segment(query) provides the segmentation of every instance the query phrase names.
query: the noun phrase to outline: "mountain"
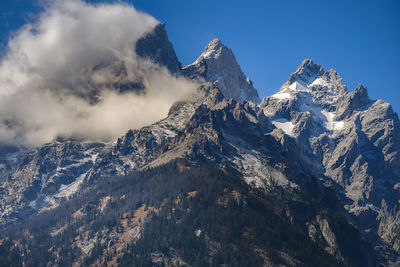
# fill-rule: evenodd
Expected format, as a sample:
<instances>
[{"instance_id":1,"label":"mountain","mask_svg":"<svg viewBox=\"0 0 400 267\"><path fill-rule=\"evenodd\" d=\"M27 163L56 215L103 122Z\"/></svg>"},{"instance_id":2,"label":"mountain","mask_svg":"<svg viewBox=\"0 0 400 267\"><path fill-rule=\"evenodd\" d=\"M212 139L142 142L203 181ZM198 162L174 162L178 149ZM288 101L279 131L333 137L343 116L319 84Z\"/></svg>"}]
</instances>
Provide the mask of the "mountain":
<instances>
[{"instance_id":1,"label":"mountain","mask_svg":"<svg viewBox=\"0 0 400 267\"><path fill-rule=\"evenodd\" d=\"M314 165L316 171L323 179L332 181L338 188L338 194L344 207L347 211L350 219L368 238L378 243L383 241L395 250L399 251L399 215L398 210L400 197L398 188L400 177L400 126L398 117L389 104L381 100L371 101L368 96L367 88L361 85L357 86L352 92L348 92L338 73L332 69L325 73L320 65L314 63L310 60L305 60L282 87L278 93L264 99L261 107L264 113L272 122L276 126L297 140L304 158Z\"/></svg>"},{"instance_id":2,"label":"mountain","mask_svg":"<svg viewBox=\"0 0 400 267\"><path fill-rule=\"evenodd\" d=\"M143 52L138 54L166 67L174 74L202 81L190 100L174 103L165 119L140 129L131 130L113 142L90 142L82 139L58 138L54 142L32 149L1 146L0 211L0 266L84 266L88 265L159 266L386 266L399 264L399 243L400 127L398 116L386 102L369 99L367 88L361 85L349 92L336 70L324 71L323 67L308 59L303 62L276 94L265 98L257 105L259 98L249 79L244 76L231 50L218 40L213 40L195 63L182 68L167 38L163 25L158 25L153 32L146 34L137 45Z\"/></svg>"}]
</instances>

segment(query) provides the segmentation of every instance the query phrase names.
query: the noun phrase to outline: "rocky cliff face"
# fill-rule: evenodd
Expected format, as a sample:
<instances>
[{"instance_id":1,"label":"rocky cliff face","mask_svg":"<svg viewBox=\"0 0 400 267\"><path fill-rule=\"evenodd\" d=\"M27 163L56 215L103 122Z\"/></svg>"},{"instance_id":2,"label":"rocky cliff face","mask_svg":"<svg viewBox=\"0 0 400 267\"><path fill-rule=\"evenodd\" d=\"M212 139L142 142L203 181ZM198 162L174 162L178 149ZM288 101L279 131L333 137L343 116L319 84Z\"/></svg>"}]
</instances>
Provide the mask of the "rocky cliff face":
<instances>
[{"instance_id":1,"label":"rocky cliff face","mask_svg":"<svg viewBox=\"0 0 400 267\"><path fill-rule=\"evenodd\" d=\"M400 218L399 208L400 190L400 123L397 115L386 102L369 100L367 89L360 85L350 93L335 70L326 71L310 60L305 60L276 94L263 99L261 105L256 105L259 96L249 81L242 73L231 50L214 39L196 62L182 69L186 77L207 79L187 101L174 103L166 119L140 129L128 131L125 135L110 143L96 143L62 138L32 150L5 146L1 153L0 206L1 240L0 263L18 262L22 265L38 265L37 255L42 254L53 264L79 265L103 263L133 265L178 263L186 265L228 263L235 265L251 260L254 266L280 264L291 266L305 264L328 265L372 266L399 262ZM144 56L165 66L179 76L180 66L166 36L163 26L159 24L153 33L149 33L138 46ZM11 237L18 241L18 246L12 246Z\"/></svg>"},{"instance_id":2,"label":"rocky cliff face","mask_svg":"<svg viewBox=\"0 0 400 267\"><path fill-rule=\"evenodd\" d=\"M218 39L213 39L207 46L204 51L196 61L192 64L184 67L183 70L184 75L191 78L202 77L207 81L212 82L218 87L226 98L232 98L238 101L252 101L256 103L260 102L259 96L250 79L244 75L233 53L230 48L222 44L222 42Z\"/></svg>"}]
</instances>

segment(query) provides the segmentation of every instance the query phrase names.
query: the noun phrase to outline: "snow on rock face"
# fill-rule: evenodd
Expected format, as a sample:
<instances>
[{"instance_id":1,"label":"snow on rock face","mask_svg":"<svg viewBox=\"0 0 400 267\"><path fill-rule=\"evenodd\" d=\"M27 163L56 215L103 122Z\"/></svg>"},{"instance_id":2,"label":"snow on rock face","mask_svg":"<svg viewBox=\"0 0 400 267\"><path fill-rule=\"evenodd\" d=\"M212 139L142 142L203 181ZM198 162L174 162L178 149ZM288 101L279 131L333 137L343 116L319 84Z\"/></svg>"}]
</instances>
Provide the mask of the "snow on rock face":
<instances>
[{"instance_id":1,"label":"snow on rock face","mask_svg":"<svg viewBox=\"0 0 400 267\"><path fill-rule=\"evenodd\" d=\"M228 160L233 164L233 166L243 177L246 183L254 186L260 188L267 188L272 185L278 185L284 187L297 187L297 185L287 179L287 178L280 170L269 165L263 154L251 148L246 146L246 143L242 140L227 133L228 132L223 132L224 137L235 150L237 154Z\"/></svg>"},{"instance_id":2,"label":"snow on rock face","mask_svg":"<svg viewBox=\"0 0 400 267\"><path fill-rule=\"evenodd\" d=\"M78 191L84 179L88 172L86 172L78 177L73 183L66 185L64 185L62 184L59 190L59 192L54 195L55 197L60 198L64 197L68 197L72 195Z\"/></svg>"},{"instance_id":3,"label":"snow on rock face","mask_svg":"<svg viewBox=\"0 0 400 267\"><path fill-rule=\"evenodd\" d=\"M336 130L338 131L343 129L344 127L344 121L334 121L333 117L334 118L336 114L333 112L328 112L324 110L322 110L321 113L325 116L326 120L326 121L325 125L327 130Z\"/></svg>"},{"instance_id":4,"label":"snow on rock face","mask_svg":"<svg viewBox=\"0 0 400 267\"><path fill-rule=\"evenodd\" d=\"M195 62L199 63L198 62L203 59L217 59L221 57L227 56L230 61L232 60L231 64L232 63L233 63L234 58L231 56L233 55L229 48L223 45L221 41L217 38L215 39L214 39L207 45L205 50Z\"/></svg>"},{"instance_id":5,"label":"snow on rock face","mask_svg":"<svg viewBox=\"0 0 400 267\"><path fill-rule=\"evenodd\" d=\"M166 118L149 126L152 133L156 138L157 144L162 144L165 140L173 138L177 136L178 131L184 130L186 124L191 117L194 113L197 105L180 103L179 112L176 112L173 116L169 116Z\"/></svg>"},{"instance_id":6,"label":"snow on rock face","mask_svg":"<svg viewBox=\"0 0 400 267\"><path fill-rule=\"evenodd\" d=\"M296 81L290 85L289 88L294 91L302 91L307 92L309 91L308 88L307 88L300 83Z\"/></svg>"},{"instance_id":7,"label":"snow on rock face","mask_svg":"<svg viewBox=\"0 0 400 267\"><path fill-rule=\"evenodd\" d=\"M290 93L280 92L277 93L271 96L274 98L281 99L291 99L292 97Z\"/></svg>"},{"instance_id":8,"label":"snow on rock face","mask_svg":"<svg viewBox=\"0 0 400 267\"><path fill-rule=\"evenodd\" d=\"M273 124L278 128L282 129L286 135L293 136L293 132L294 124L286 119L278 119L273 121L272 120L272 125Z\"/></svg>"},{"instance_id":9,"label":"snow on rock face","mask_svg":"<svg viewBox=\"0 0 400 267\"><path fill-rule=\"evenodd\" d=\"M337 114L335 112L331 112L324 110L319 106L314 104L303 104L300 109L303 112L310 112L313 116L314 120L319 124L326 130L324 131L339 131L343 129L344 127L344 121L335 121L334 118Z\"/></svg>"},{"instance_id":10,"label":"snow on rock face","mask_svg":"<svg viewBox=\"0 0 400 267\"><path fill-rule=\"evenodd\" d=\"M330 84L327 81L321 78L318 78L314 80L309 86L309 87L320 86L327 86Z\"/></svg>"}]
</instances>

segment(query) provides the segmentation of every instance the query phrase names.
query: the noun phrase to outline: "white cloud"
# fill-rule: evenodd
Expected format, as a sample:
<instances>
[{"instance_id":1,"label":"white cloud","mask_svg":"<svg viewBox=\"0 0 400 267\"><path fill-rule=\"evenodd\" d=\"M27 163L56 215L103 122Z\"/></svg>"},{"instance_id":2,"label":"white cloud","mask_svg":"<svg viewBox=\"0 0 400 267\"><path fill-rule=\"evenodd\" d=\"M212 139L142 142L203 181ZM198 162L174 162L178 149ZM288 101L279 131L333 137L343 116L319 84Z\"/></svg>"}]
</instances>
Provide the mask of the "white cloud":
<instances>
[{"instance_id":1,"label":"white cloud","mask_svg":"<svg viewBox=\"0 0 400 267\"><path fill-rule=\"evenodd\" d=\"M173 76L164 68L156 66L148 61L136 57L134 50L135 42L146 32L152 29L158 22L151 16L137 11L131 6L119 3L111 4L91 5L79 0L58 0L49 2L45 10L39 17L37 22L25 25L9 42L7 54L0 64L0 141L21 143L27 145L36 145L51 141L58 136L81 136L90 139L111 139L123 134L126 130L146 125L165 117L171 104L188 96L197 85L192 82ZM139 76L146 89L146 94L125 93L121 94L109 89L117 81L134 82ZM90 104L80 96L92 93L99 94L100 101L95 104ZM125 75L117 74L111 68L122 65L126 71Z\"/></svg>"}]
</instances>

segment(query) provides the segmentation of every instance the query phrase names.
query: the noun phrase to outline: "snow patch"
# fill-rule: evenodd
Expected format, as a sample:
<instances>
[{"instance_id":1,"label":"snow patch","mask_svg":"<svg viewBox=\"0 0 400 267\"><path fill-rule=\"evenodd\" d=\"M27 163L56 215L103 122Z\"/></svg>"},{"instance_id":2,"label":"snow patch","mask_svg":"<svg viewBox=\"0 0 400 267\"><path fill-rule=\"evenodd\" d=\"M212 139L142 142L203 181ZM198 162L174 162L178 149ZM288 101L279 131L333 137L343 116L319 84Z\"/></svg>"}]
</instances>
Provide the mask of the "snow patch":
<instances>
[{"instance_id":1,"label":"snow patch","mask_svg":"<svg viewBox=\"0 0 400 267\"><path fill-rule=\"evenodd\" d=\"M86 172L78 177L73 183L66 185L63 184L61 185L58 193L53 196L59 198L65 197L68 197L72 195L78 191L85 177L88 172Z\"/></svg>"},{"instance_id":2,"label":"snow patch","mask_svg":"<svg viewBox=\"0 0 400 267\"><path fill-rule=\"evenodd\" d=\"M32 201L28 204L31 208L36 209L36 202L37 200L36 199Z\"/></svg>"},{"instance_id":3,"label":"snow patch","mask_svg":"<svg viewBox=\"0 0 400 267\"><path fill-rule=\"evenodd\" d=\"M158 125L154 124L152 128L152 133L156 138L157 145L162 143L162 140L167 139L173 138L177 135L176 132L173 131L167 128L165 128L165 125Z\"/></svg>"},{"instance_id":4,"label":"snow patch","mask_svg":"<svg viewBox=\"0 0 400 267\"><path fill-rule=\"evenodd\" d=\"M273 125L274 123L275 127L279 128L284 131L284 133L290 136L293 136L293 132L294 124L289 121L286 119L280 118L282 119L278 119L273 121L272 122Z\"/></svg>"},{"instance_id":5,"label":"snow patch","mask_svg":"<svg viewBox=\"0 0 400 267\"><path fill-rule=\"evenodd\" d=\"M213 53L214 55L216 51L215 50L211 50L209 51L205 51L207 52L203 53L202 57L205 58L209 58L213 57Z\"/></svg>"},{"instance_id":6,"label":"snow patch","mask_svg":"<svg viewBox=\"0 0 400 267\"><path fill-rule=\"evenodd\" d=\"M106 207L110 201L111 199L111 197L109 196L105 196L107 197L104 197L101 199L99 204L97 208L100 212L103 212Z\"/></svg>"},{"instance_id":7,"label":"snow patch","mask_svg":"<svg viewBox=\"0 0 400 267\"><path fill-rule=\"evenodd\" d=\"M332 118L334 118L336 114L335 112L330 112L322 109L321 107L314 105L303 104L300 108L302 112L309 112L313 114L314 118L314 120L318 122L328 131L339 131L343 129L344 127L344 121L336 121Z\"/></svg>"},{"instance_id":8,"label":"snow patch","mask_svg":"<svg viewBox=\"0 0 400 267\"><path fill-rule=\"evenodd\" d=\"M280 172L274 169L270 168L263 164L263 161L258 153L254 151L249 152L251 153L246 153L247 151L238 150L240 157L235 157L233 161L237 168L243 174L245 181L249 184L253 184L257 187L264 187L265 183L269 185L274 184L282 186L288 186L289 182L285 176Z\"/></svg>"},{"instance_id":9,"label":"snow patch","mask_svg":"<svg viewBox=\"0 0 400 267\"><path fill-rule=\"evenodd\" d=\"M199 63L202 59L206 59L217 58L217 54L218 55L216 50L210 50L203 52L197 60L196 58L196 61L189 65L195 65Z\"/></svg>"},{"instance_id":10,"label":"snow patch","mask_svg":"<svg viewBox=\"0 0 400 267\"><path fill-rule=\"evenodd\" d=\"M321 86L328 86L329 84L328 82L321 78L318 78L314 80L308 87Z\"/></svg>"},{"instance_id":11,"label":"snow patch","mask_svg":"<svg viewBox=\"0 0 400 267\"><path fill-rule=\"evenodd\" d=\"M337 130L336 131L342 130L344 127L344 121L334 121L333 119L335 115L335 113L333 112L328 112L324 110L322 110L321 113L325 116L326 120L325 126L327 130L333 131Z\"/></svg>"},{"instance_id":12,"label":"snow patch","mask_svg":"<svg viewBox=\"0 0 400 267\"><path fill-rule=\"evenodd\" d=\"M310 91L308 89L298 82L296 81L290 85L289 88L290 89L294 91L306 92Z\"/></svg>"},{"instance_id":13,"label":"snow patch","mask_svg":"<svg viewBox=\"0 0 400 267\"><path fill-rule=\"evenodd\" d=\"M95 163L96 159L97 159L98 153L94 152L92 148L91 150L85 152L84 155L88 157L86 157L78 160L76 163L70 164L68 166L62 167L58 166L56 170L57 174L58 173L61 171L63 171L73 167L78 167L83 165L90 161L93 163Z\"/></svg>"},{"instance_id":14,"label":"snow patch","mask_svg":"<svg viewBox=\"0 0 400 267\"><path fill-rule=\"evenodd\" d=\"M296 187L296 184L290 182L282 172L278 169L272 167L268 165L268 162L264 159L263 154L255 150L248 147L244 141L239 138L232 136L225 132L223 132L224 138L228 140L230 145L236 150L237 155L229 159L233 165L236 170L243 175L245 182L256 187L262 188L266 188L270 186Z\"/></svg>"},{"instance_id":15,"label":"snow patch","mask_svg":"<svg viewBox=\"0 0 400 267\"><path fill-rule=\"evenodd\" d=\"M272 95L273 98L282 99L291 99L292 97L290 93L286 93L281 91L282 92L275 93L277 94Z\"/></svg>"},{"instance_id":16,"label":"snow patch","mask_svg":"<svg viewBox=\"0 0 400 267\"><path fill-rule=\"evenodd\" d=\"M173 138L177 136L177 131L183 130L188 122L195 112L195 109L200 105L197 103L188 103L183 105L178 113L168 117L161 121L157 122L150 126L152 133L156 138L157 144L161 144L164 139L169 139Z\"/></svg>"},{"instance_id":17,"label":"snow patch","mask_svg":"<svg viewBox=\"0 0 400 267\"><path fill-rule=\"evenodd\" d=\"M309 112L314 115L314 119L318 120L322 122L326 121L326 117L322 114L322 108L313 104L314 103L305 103L300 106L300 111L303 112Z\"/></svg>"}]
</instances>

